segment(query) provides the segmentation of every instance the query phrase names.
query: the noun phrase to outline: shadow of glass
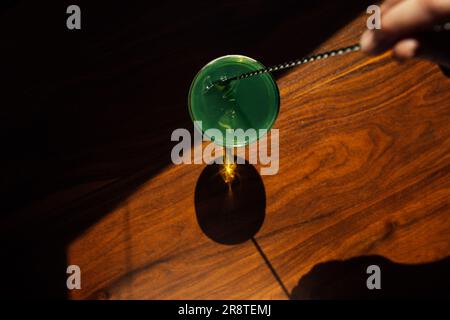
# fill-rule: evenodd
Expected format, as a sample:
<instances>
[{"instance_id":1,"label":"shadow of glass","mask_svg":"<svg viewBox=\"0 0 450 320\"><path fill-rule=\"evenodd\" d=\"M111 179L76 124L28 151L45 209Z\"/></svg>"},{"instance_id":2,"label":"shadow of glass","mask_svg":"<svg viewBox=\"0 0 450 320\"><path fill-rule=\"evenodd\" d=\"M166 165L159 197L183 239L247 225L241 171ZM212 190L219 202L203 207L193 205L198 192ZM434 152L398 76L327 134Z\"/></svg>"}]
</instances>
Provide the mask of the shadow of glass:
<instances>
[{"instance_id":1,"label":"shadow of glass","mask_svg":"<svg viewBox=\"0 0 450 320\"><path fill-rule=\"evenodd\" d=\"M318 264L299 280L298 285L291 291L291 300L310 299L399 299L409 298L434 299L450 299L450 257L429 263L423 264L399 264L381 256L361 256L342 261L331 261ZM377 265L380 269L381 289L368 289L366 282L371 274L367 274L367 268L371 265Z\"/></svg>"},{"instance_id":2,"label":"shadow of glass","mask_svg":"<svg viewBox=\"0 0 450 320\"><path fill-rule=\"evenodd\" d=\"M265 216L266 199L263 181L254 166L247 162L244 164L236 164L236 176L233 181L226 183L222 175L223 165L215 164L208 165L202 172L197 182L195 192L195 205L197 220L200 227L204 234L214 241L222 244L231 245L239 244L251 239L260 229L263 224Z\"/></svg>"}]
</instances>

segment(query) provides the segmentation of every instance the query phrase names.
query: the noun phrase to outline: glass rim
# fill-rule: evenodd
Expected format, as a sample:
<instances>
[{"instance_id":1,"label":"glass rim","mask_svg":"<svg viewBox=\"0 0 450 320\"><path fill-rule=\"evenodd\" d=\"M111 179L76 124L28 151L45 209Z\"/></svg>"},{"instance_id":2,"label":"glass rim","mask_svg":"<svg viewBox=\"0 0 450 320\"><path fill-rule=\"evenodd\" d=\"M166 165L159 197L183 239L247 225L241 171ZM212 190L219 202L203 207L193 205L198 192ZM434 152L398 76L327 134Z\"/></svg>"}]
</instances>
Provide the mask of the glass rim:
<instances>
[{"instance_id":1,"label":"glass rim","mask_svg":"<svg viewBox=\"0 0 450 320\"><path fill-rule=\"evenodd\" d=\"M207 67L221 59L228 58L243 58L250 61L258 64L262 68L266 67L260 62L250 57L244 55L236 54L229 54L214 59L209 62L200 69L195 76L191 83L188 96L188 108L191 120L194 124L194 127L202 133L202 136L206 136L209 140L217 145L225 148L229 148L242 147L252 144L254 142L258 141L265 136L266 136L268 131L271 130L277 119L279 114L280 108L280 94L279 89L275 80L270 72L266 73L269 77L272 83L275 88L276 98L276 113L270 125L265 128L258 128L266 130L264 134L251 141L247 140L242 143L233 143L229 145L226 143L224 138L221 143L214 141L207 135L202 126L201 130L196 124L196 121L200 121L194 117L192 110L191 97L193 86L196 81L198 77Z\"/></svg>"}]
</instances>

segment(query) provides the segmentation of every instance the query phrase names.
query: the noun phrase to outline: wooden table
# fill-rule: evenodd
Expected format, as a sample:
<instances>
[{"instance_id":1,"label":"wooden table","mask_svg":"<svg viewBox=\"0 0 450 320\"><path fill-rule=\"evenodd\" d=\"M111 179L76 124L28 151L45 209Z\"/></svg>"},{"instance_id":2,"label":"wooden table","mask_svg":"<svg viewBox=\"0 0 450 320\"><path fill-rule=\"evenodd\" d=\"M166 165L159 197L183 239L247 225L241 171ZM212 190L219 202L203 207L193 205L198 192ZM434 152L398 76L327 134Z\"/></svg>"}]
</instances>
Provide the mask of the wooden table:
<instances>
[{"instance_id":1,"label":"wooden table","mask_svg":"<svg viewBox=\"0 0 450 320\"><path fill-rule=\"evenodd\" d=\"M12 99L3 118L6 135L1 233L3 288L3 294L31 297L138 299L268 299L345 297L364 296L367 265L378 264L390 275L382 285L408 294L389 282L397 270L414 270L424 277L447 285L450 245L450 82L435 65L424 61L394 62L388 54L371 58L360 53L314 62L278 76L277 81L281 97L281 110L274 127L280 130L279 174L259 177L260 165L242 167L243 186L227 201L212 177L215 168L204 165L175 165L170 162L171 132L177 128L193 129L187 112L186 99L190 81L203 64L218 56L237 52L251 56L268 65L356 43L365 27L365 1L350 1L344 6L327 0L320 5L270 3L257 1L230 1L213 7L200 3L186 4L174 11L169 4L112 5L105 6L82 4L83 24L81 32L65 30L65 3L49 8L37 31L26 25L37 19L33 4L20 4L4 10L0 28L8 45L5 95ZM81 266L82 290L66 291L66 267L72 263ZM234 223L219 225L230 205Z\"/></svg>"}]
</instances>

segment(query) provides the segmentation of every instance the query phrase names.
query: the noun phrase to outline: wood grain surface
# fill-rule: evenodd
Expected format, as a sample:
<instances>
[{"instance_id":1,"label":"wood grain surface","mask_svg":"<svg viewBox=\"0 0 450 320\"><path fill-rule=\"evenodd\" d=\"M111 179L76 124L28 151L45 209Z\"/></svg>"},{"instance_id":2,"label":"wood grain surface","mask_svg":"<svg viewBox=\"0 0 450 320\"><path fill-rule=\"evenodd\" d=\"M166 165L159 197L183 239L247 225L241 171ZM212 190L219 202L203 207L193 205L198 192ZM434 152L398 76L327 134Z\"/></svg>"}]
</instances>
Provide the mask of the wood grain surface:
<instances>
[{"instance_id":1,"label":"wood grain surface","mask_svg":"<svg viewBox=\"0 0 450 320\"><path fill-rule=\"evenodd\" d=\"M279 173L273 176L259 176L260 165L239 167L241 178L228 194L214 177L216 167L203 165L175 165L170 162L171 132L177 128L192 128L186 105L188 85L201 66L217 56L238 52L255 58L268 65L356 43L365 27L367 1L350 1L345 6L328 1L313 5L301 2L231 1L212 7L203 3L185 4L172 11L170 4L131 4L125 8L113 4L109 10L87 3L82 10L85 20L79 35L65 30L64 1L56 7L45 8L48 17L37 32L22 23L33 16L33 4L24 3L4 9L0 27L8 44L2 85L5 89L3 119L5 150L1 226L2 272L8 295L79 299L256 299L323 298L364 296L356 283L354 292L350 292L355 281L365 283L365 268L372 263L382 264L394 281L416 266L423 268L415 272L436 290L449 283L450 223L450 83L437 66L425 61L395 62L388 53L372 58L359 52L308 64L277 76L281 99L280 114L274 126L280 133ZM82 290L65 289L66 269L69 264L79 265L82 271ZM407 290L396 287L392 294L402 296ZM350 270L361 273L361 279L349 276ZM228 210L232 220L222 219ZM223 25L210 29L223 18ZM383 281L386 289L395 286Z\"/></svg>"}]
</instances>

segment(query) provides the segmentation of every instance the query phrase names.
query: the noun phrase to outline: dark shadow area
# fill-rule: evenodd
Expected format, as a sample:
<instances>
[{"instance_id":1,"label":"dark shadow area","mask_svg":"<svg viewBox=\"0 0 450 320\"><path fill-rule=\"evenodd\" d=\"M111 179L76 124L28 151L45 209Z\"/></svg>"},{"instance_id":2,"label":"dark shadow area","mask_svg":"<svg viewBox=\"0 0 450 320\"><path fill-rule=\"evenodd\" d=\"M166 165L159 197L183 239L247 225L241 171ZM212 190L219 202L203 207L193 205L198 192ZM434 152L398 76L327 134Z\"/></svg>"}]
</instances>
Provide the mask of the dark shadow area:
<instances>
[{"instance_id":1,"label":"dark shadow area","mask_svg":"<svg viewBox=\"0 0 450 320\"><path fill-rule=\"evenodd\" d=\"M232 245L242 243L252 238L259 230L263 223L265 215L266 197L263 183L261 178L254 166L247 162L244 164L236 164L236 175L232 182L226 183L223 178L221 172L223 166L219 164L214 164L206 166L198 179L195 191L195 205L197 220L200 227L205 234L214 241L223 244Z\"/></svg>"},{"instance_id":2,"label":"dark shadow area","mask_svg":"<svg viewBox=\"0 0 450 320\"><path fill-rule=\"evenodd\" d=\"M304 276L300 279L298 285L292 290L291 299L417 299L450 299L450 257L434 262L423 264L401 264L395 263L381 256L362 256L342 261L330 261L316 265ZM377 265L381 272L381 289L368 290L366 282L370 275L366 271L370 265Z\"/></svg>"},{"instance_id":3,"label":"dark shadow area","mask_svg":"<svg viewBox=\"0 0 450 320\"><path fill-rule=\"evenodd\" d=\"M440 66L441 69L443 73L446 77L450 77L450 68L447 68L443 66Z\"/></svg>"},{"instance_id":4,"label":"dark shadow area","mask_svg":"<svg viewBox=\"0 0 450 320\"><path fill-rule=\"evenodd\" d=\"M421 46L423 46L421 54L426 57L434 59L432 61L443 64L439 66L442 72L446 77L450 77L450 30L442 30L438 32L434 31L424 32L418 36L421 42Z\"/></svg>"},{"instance_id":5,"label":"dark shadow area","mask_svg":"<svg viewBox=\"0 0 450 320\"><path fill-rule=\"evenodd\" d=\"M7 10L14 7L16 5L17 5L20 0L3 0L0 4L0 14L3 11Z\"/></svg>"},{"instance_id":6,"label":"dark shadow area","mask_svg":"<svg viewBox=\"0 0 450 320\"><path fill-rule=\"evenodd\" d=\"M198 224L205 235L215 242L228 245L236 245L251 240L257 251L284 293L289 299L289 293L284 284L256 239L255 236L262 226L265 218L266 196L263 182L258 172L254 166L245 161L245 164L236 164L234 179L228 183L224 181L225 170L223 165L213 164L206 166L202 172L197 182L195 192L195 207Z\"/></svg>"},{"instance_id":7,"label":"dark shadow area","mask_svg":"<svg viewBox=\"0 0 450 320\"><path fill-rule=\"evenodd\" d=\"M197 71L205 64L216 57L234 53L248 55L268 65L296 58L310 52L367 7L369 1L351 0L344 3L333 1L296 1L232 0L219 2L199 1L174 3L168 2L133 1L116 3L109 1L76 1L82 12L82 30L70 32L66 27L66 7L74 3L65 0L56 2L7 1L0 9L0 29L2 58L0 79L1 95L0 126L2 149L0 190L2 197L0 208L0 248L3 262L0 271L4 275L2 296L29 298L66 298L66 247L72 240L129 196L142 184L170 163L171 133L176 128L192 128L187 109L187 95L190 83Z\"/></svg>"}]
</instances>

